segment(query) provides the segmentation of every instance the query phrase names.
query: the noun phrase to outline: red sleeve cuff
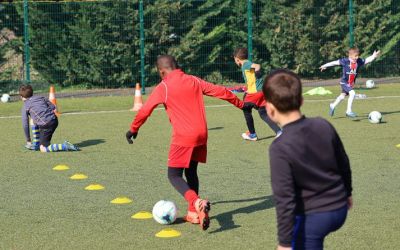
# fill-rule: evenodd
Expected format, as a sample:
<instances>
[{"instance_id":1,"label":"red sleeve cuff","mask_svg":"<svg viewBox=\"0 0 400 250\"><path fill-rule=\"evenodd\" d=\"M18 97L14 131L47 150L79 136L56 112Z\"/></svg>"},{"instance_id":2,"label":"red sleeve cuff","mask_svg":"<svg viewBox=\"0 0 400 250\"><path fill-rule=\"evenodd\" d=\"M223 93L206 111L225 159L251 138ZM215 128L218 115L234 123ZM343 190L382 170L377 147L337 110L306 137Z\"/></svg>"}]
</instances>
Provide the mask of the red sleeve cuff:
<instances>
[{"instance_id":1,"label":"red sleeve cuff","mask_svg":"<svg viewBox=\"0 0 400 250\"><path fill-rule=\"evenodd\" d=\"M138 129L135 129L135 128L131 126L130 129L131 132L133 133L137 133L138 131Z\"/></svg>"}]
</instances>

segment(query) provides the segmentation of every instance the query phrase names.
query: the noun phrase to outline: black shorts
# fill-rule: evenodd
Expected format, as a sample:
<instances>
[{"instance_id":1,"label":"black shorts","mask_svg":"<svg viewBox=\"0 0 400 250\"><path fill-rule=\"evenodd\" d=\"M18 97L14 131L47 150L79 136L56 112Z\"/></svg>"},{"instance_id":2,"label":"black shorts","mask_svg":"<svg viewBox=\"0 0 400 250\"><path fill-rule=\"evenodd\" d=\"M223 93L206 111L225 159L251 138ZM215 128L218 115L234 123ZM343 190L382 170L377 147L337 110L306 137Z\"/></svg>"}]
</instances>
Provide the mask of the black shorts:
<instances>
[{"instance_id":1,"label":"black shorts","mask_svg":"<svg viewBox=\"0 0 400 250\"><path fill-rule=\"evenodd\" d=\"M56 117L56 119L49 123L44 126L39 126L40 138L40 145L42 145L46 147L49 146L52 138L52 136L58 126L58 120Z\"/></svg>"}]
</instances>

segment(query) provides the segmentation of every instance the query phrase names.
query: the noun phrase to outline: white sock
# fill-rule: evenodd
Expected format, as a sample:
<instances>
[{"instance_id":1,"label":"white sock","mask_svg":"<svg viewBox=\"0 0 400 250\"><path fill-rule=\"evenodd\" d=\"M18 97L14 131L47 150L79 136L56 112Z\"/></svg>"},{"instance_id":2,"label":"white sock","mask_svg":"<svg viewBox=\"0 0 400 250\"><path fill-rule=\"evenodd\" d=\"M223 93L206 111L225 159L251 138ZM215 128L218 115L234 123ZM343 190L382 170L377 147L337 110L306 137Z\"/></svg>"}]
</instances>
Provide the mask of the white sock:
<instances>
[{"instance_id":1,"label":"white sock","mask_svg":"<svg viewBox=\"0 0 400 250\"><path fill-rule=\"evenodd\" d=\"M352 105L355 95L355 91L353 90L352 89L349 93L348 103L347 105L347 109L346 113L351 113L352 111Z\"/></svg>"},{"instance_id":2,"label":"white sock","mask_svg":"<svg viewBox=\"0 0 400 250\"><path fill-rule=\"evenodd\" d=\"M336 108L336 107L341 101L345 99L345 95L344 94L340 94L333 103L330 104L331 109L332 108Z\"/></svg>"}]
</instances>

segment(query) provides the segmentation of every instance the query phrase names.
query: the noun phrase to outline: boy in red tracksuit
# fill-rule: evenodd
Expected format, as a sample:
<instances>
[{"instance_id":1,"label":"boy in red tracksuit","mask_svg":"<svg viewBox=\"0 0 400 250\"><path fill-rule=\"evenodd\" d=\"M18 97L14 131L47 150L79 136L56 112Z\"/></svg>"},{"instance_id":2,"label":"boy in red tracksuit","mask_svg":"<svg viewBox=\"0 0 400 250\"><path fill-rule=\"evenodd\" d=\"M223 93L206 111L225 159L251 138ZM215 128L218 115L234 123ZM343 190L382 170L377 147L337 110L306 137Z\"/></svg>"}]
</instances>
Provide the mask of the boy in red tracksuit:
<instances>
[{"instance_id":1,"label":"boy in red tracksuit","mask_svg":"<svg viewBox=\"0 0 400 250\"><path fill-rule=\"evenodd\" d=\"M197 174L197 170L198 162L205 163L207 155L207 142L208 132L207 128L203 95L212 96L229 102L241 109L252 108L252 104L244 103L226 88L209 83L195 76L185 74L179 67L174 57L167 55L158 56L157 63L157 68L162 80L155 88L144 105L137 114L131 125L130 130L126 133L126 137L129 143L133 143L132 138L135 139L140 128L158 105L163 104L168 115L173 131L168 160L168 176L169 180L176 190L185 198L188 203L188 212L184 219L186 221L195 224L199 224L204 231L209 227L209 218L208 213L210 209L210 201L199 198L199 182ZM186 182L183 178L183 172L185 172Z\"/></svg>"}]
</instances>

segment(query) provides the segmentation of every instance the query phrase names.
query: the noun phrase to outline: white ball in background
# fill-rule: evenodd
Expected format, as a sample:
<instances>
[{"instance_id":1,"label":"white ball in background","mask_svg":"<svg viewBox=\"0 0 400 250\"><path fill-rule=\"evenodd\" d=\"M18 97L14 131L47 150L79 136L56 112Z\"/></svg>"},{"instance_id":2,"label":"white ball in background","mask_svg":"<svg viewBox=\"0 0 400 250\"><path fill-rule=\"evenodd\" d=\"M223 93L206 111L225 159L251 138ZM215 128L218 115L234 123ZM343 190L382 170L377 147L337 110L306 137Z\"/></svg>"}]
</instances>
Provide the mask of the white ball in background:
<instances>
[{"instance_id":1,"label":"white ball in background","mask_svg":"<svg viewBox=\"0 0 400 250\"><path fill-rule=\"evenodd\" d=\"M1 97L1 102L6 103L10 101L10 95L8 94L3 94Z\"/></svg>"},{"instance_id":2,"label":"white ball in background","mask_svg":"<svg viewBox=\"0 0 400 250\"><path fill-rule=\"evenodd\" d=\"M152 212L153 217L158 223L163 224L171 224L175 221L177 217L178 211L177 207L174 202L165 200L159 200L154 206Z\"/></svg>"},{"instance_id":3,"label":"white ball in background","mask_svg":"<svg viewBox=\"0 0 400 250\"><path fill-rule=\"evenodd\" d=\"M374 81L370 79L371 80L367 80L366 83L366 88L374 88L375 86L375 85Z\"/></svg>"},{"instance_id":4,"label":"white ball in background","mask_svg":"<svg viewBox=\"0 0 400 250\"><path fill-rule=\"evenodd\" d=\"M382 121L382 114L380 112L376 111L372 111L368 116L368 119L371 123L376 124L381 123Z\"/></svg>"}]
</instances>

